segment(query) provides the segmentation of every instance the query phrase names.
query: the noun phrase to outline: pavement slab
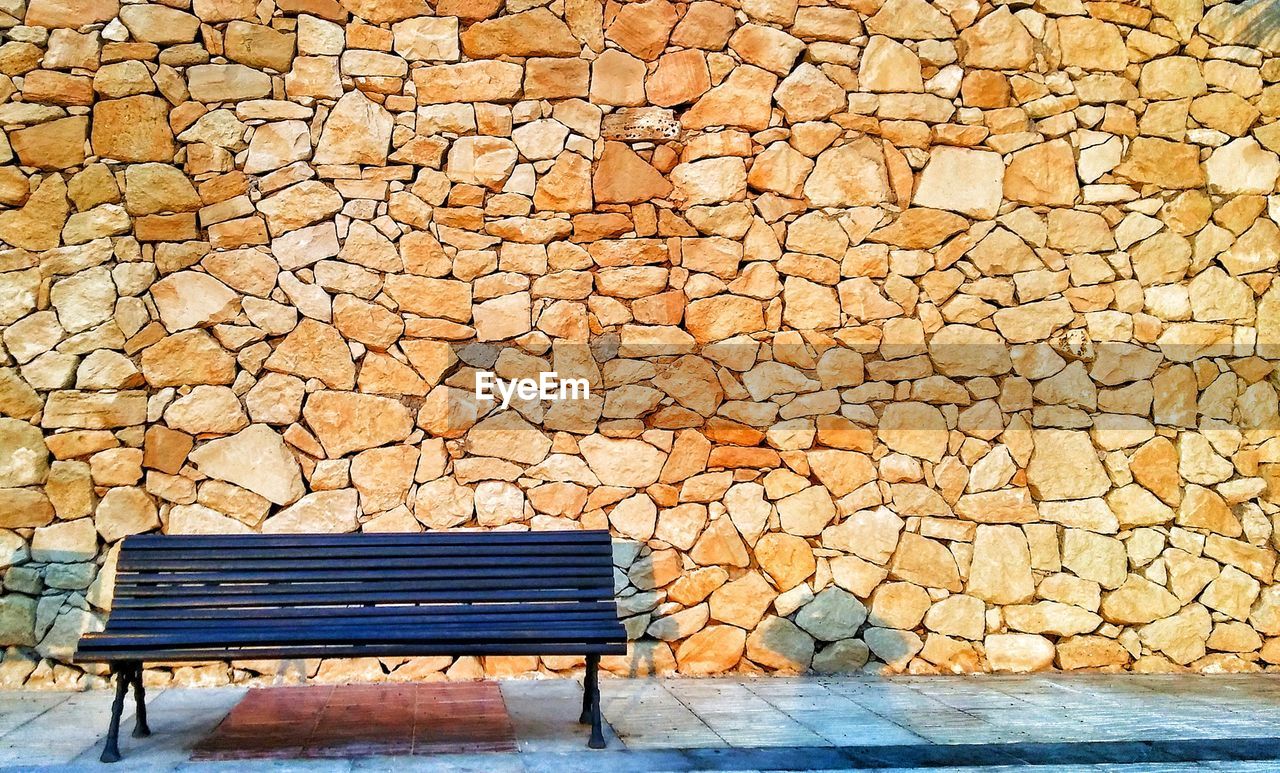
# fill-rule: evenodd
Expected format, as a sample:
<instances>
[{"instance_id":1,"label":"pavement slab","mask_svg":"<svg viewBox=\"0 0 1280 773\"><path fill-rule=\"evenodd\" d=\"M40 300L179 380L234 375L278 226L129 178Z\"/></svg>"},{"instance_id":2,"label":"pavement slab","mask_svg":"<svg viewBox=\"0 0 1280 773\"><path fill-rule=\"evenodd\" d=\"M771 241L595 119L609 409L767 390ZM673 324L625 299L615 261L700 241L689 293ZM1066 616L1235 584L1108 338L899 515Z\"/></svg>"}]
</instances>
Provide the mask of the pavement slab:
<instances>
[{"instance_id":1,"label":"pavement slab","mask_svg":"<svg viewBox=\"0 0 1280 773\"><path fill-rule=\"evenodd\" d=\"M1110 676L1045 674L1015 677L831 677L601 680L607 747L600 752L586 749L587 730L577 723L582 687L572 680L508 680L469 689L502 698L515 751L417 755L353 748L339 758L193 761L193 751L246 696L247 688L172 688L147 691L152 737L131 739L132 708L126 710L121 741L124 760L108 770L163 772L288 771L351 773L370 771L473 771L477 773L822 770L929 771L933 773L1187 773L1194 770L1257 773L1280 771L1280 679L1269 675L1193 676ZM104 771L97 759L108 719L111 696L107 691L81 692L0 692L0 771ZM460 717L455 750L466 751L470 725ZM371 713L366 701L349 703L353 723ZM342 687L290 688L332 694ZM429 692L434 685L413 685L411 690Z\"/></svg>"}]
</instances>

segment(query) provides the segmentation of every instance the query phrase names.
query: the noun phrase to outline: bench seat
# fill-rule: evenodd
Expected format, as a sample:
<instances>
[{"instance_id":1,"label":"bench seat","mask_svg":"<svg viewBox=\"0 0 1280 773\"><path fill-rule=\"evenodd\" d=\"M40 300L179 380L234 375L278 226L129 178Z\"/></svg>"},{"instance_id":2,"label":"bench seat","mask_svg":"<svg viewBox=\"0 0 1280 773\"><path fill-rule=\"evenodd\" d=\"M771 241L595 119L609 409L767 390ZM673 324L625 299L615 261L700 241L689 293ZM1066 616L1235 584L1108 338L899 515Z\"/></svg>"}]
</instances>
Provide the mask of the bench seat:
<instances>
[{"instance_id":1,"label":"bench seat","mask_svg":"<svg viewBox=\"0 0 1280 773\"><path fill-rule=\"evenodd\" d=\"M626 636L615 605L611 539L607 531L558 531L550 532L437 532L414 534L172 536L142 535L125 538L118 559L113 606L103 631L84 634L78 645L76 661L109 663L117 678L117 698L103 760L118 759L118 725L125 692L132 685L138 705L138 734L147 734L141 675L143 661L503 655L584 655L588 663L582 720L592 723L591 747L603 746L599 715L598 667L601 655L626 654Z\"/></svg>"}]
</instances>

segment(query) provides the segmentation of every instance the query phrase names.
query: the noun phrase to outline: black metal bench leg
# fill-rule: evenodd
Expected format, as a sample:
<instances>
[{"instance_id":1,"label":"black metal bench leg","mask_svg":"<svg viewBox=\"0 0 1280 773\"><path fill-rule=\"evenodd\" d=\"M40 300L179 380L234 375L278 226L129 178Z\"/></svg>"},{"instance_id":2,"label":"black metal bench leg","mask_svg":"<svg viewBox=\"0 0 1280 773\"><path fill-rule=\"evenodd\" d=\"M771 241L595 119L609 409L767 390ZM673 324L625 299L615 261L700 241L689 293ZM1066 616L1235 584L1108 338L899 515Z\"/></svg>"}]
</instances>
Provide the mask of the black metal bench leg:
<instances>
[{"instance_id":1,"label":"black metal bench leg","mask_svg":"<svg viewBox=\"0 0 1280 773\"><path fill-rule=\"evenodd\" d=\"M135 725L132 735L137 738L150 736L151 732L147 722L145 699L145 692L143 684L143 665L139 663L133 666L132 675L136 709Z\"/></svg>"},{"instance_id":2,"label":"black metal bench leg","mask_svg":"<svg viewBox=\"0 0 1280 773\"><path fill-rule=\"evenodd\" d=\"M107 736L100 760L105 763L118 762L121 758L118 743L120 722L126 693L131 679L129 666L120 667L112 666L112 672L116 680L116 689L112 707L112 712Z\"/></svg>"},{"instance_id":3,"label":"black metal bench leg","mask_svg":"<svg viewBox=\"0 0 1280 773\"><path fill-rule=\"evenodd\" d=\"M591 667L591 659L588 655L587 666L584 676L582 702L582 706L579 720L579 724L586 725L591 723L592 714L591 705L593 669Z\"/></svg>"},{"instance_id":4,"label":"black metal bench leg","mask_svg":"<svg viewBox=\"0 0 1280 773\"><path fill-rule=\"evenodd\" d=\"M587 675L586 696L590 702L590 710L591 732L588 747L594 749L602 749L606 746L603 734L603 726L599 681L599 655L589 655L587 659Z\"/></svg>"}]
</instances>

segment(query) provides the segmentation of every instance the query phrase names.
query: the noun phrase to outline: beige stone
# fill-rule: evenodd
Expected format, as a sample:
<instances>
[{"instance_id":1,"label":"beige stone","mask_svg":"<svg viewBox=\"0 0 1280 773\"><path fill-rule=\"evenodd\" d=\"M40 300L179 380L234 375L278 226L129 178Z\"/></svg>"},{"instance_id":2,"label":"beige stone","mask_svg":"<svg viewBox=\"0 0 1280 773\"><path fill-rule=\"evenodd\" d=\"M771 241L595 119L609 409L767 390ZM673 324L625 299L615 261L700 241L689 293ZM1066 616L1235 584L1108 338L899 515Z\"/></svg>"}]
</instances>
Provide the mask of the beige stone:
<instances>
[{"instance_id":1,"label":"beige stone","mask_svg":"<svg viewBox=\"0 0 1280 773\"><path fill-rule=\"evenodd\" d=\"M906 402L887 405L880 420L879 431L881 440L890 448L899 452L936 462L941 460L947 445L946 421L938 409L923 403Z\"/></svg>"},{"instance_id":2,"label":"beige stone","mask_svg":"<svg viewBox=\"0 0 1280 773\"><path fill-rule=\"evenodd\" d=\"M1105 588L1112 589L1120 587L1127 579L1128 560L1124 544L1119 540L1082 529L1073 529L1064 530L1062 541L1062 566L1079 577L1096 582Z\"/></svg>"},{"instance_id":3,"label":"beige stone","mask_svg":"<svg viewBox=\"0 0 1280 773\"><path fill-rule=\"evenodd\" d=\"M348 93L339 100L330 113L315 151L314 161L318 164L358 164L381 165L385 164L392 131L393 116L382 107L366 98L357 90Z\"/></svg>"},{"instance_id":4,"label":"beige stone","mask_svg":"<svg viewBox=\"0 0 1280 773\"><path fill-rule=\"evenodd\" d=\"M60 240L60 233L69 213L69 208L66 196L66 187L59 175L50 175L43 180L21 208L0 212L0 239L15 247L31 250L46 250L58 247Z\"/></svg>"},{"instance_id":5,"label":"beige stone","mask_svg":"<svg viewBox=\"0 0 1280 773\"><path fill-rule=\"evenodd\" d=\"M681 116L681 122L686 129L693 130L703 129L712 126L734 126L749 130L761 130L768 127L771 110L771 97L778 83L778 79L774 74L756 67L742 66L734 69L724 81L709 91Z\"/></svg>"},{"instance_id":6,"label":"beige stone","mask_svg":"<svg viewBox=\"0 0 1280 773\"><path fill-rule=\"evenodd\" d=\"M1141 182L1147 182L1174 189L1195 188L1205 183L1205 173L1199 162L1199 155L1196 147L1159 138L1141 137L1132 141L1123 160L1115 169L1116 174Z\"/></svg>"},{"instance_id":7,"label":"beige stone","mask_svg":"<svg viewBox=\"0 0 1280 773\"><path fill-rule=\"evenodd\" d=\"M1079 195L1079 185L1076 174L1076 161L1070 145L1063 140L1056 140L1019 151L1013 155L1005 171L1004 184L1004 197L1013 201L1029 204L1041 204L1053 206L1072 206Z\"/></svg>"},{"instance_id":8,"label":"beige stone","mask_svg":"<svg viewBox=\"0 0 1280 773\"><path fill-rule=\"evenodd\" d=\"M943 13L932 5L922 0L888 0L866 22L868 31L899 39L924 39L951 38L955 37L955 28Z\"/></svg>"},{"instance_id":9,"label":"beige stone","mask_svg":"<svg viewBox=\"0 0 1280 773\"><path fill-rule=\"evenodd\" d=\"M1018 526L981 525L977 527L966 593L994 604L1017 604L1029 601L1036 589L1031 570L1031 559L1026 538Z\"/></svg>"},{"instance_id":10,"label":"beige stone","mask_svg":"<svg viewBox=\"0 0 1280 773\"><path fill-rule=\"evenodd\" d=\"M1280 158L1274 153L1261 147L1253 137L1234 140L1216 149L1204 164L1210 191L1224 194L1269 194L1275 190L1277 177L1280 177Z\"/></svg>"},{"instance_id":11,"label":"beige stone","mask_svg":"<svg viewBox=\"0 0 1280 773\"><path fill-rule=\"evenodd\" d=\"M265 425L254 424L234 435L213 440L195 449L189 456L192 463L207 476L232 483L282 505L291 504L305 493L298 464L281 437Z\"/></svg>"},{"instance_id":12,"label":"beige stone","mask_svg":"<svg viewBox=\"0 0 1280 773\"><path fill-rule=\"evenodd\" d=\"M814 207L857 206L875 204L888 200L890 189L882 151L876 143L864 138L823 152L818 157L804 185L804 193Z\"/></svg>"},{"instance_id":13,"label":"beige stone","mask_svg":"<svg viewBox=\"0 0 1280 773\"><path fill-rule=\"evenodd\" d=\"M961 31L957 45L963 63L969 67L989 69L1022 69L1030 65L1034 58L1034 40L1027 30L1008 9L1001 7L986 15L976 24Z\"/></svg>"},{"instance_id":14,"label":"beige stone","mask_svg":"<svg viewBox=\"0 0 1280 773\"><path fill-rule=\"evenodd\" d=\"M874 626L907 630L915 629L927 613L932 603L926 590L912 583L887 583L879 587L871 596L869 610L868 623Z\"/></svg>"},{"instance_id":15,"label":"beige stone","mask_svg":"<svg viewBox=\"0 0 1280 773\"><path fill-rule=\"evenodd\" d=\"M710 89L711 83L705 55L693 49L666 54L660 58L654 71L646 77L645 86L647 98L650 103L666 107L692 102Z\"/></svg>"},{"instance_id":16,"label":"beige stone","mask_svg":"<svg viewBox=\"0 0 1280 773\"><path fill-rule=\"evenodd\" d=\"M980 151L947 147L941 147L932 151L929 162L921 176L914 200L916 205L953 211L976 217L991 218L999 207L1005 170L1004 165L997 154Z\"/></svg>"},{"instance_id":17,"label":"beige stone","mask_svg":"<svg viewBox=\"0 0 1280 773\"><path fill-rule=\"evenodd\" d=\"M799 122L822 119L841 111L846 107L845 91L814 66L806 63L796 68L781 81L774 93L774 98L790 122Z\"/></svg>"},{"instance_id":18,"label":"beige stone","mask_svg":"<svg viewBox=\"0 0 1280 773\"><path fill-rule=\"evenodd\" d=\"M864 52L859 71L860 83L866 90L879 93L906 92L923 92L920 59L908 47L887 37L877 35L871 38Z\"/></svg>"},{"instance_id":19,"label":"beige stone","mask_svg":"<svg viewBox=\"0 0 1280 773\"><path fill-rule=\"evenodd\" d=\"M38 427L21 420L0 416L0 440L7 450L4 460L0 462L0 487L17 487L43 484L49 472L49 452Z\"/></svg>"},{"instance_id":20,"label":"beige stone","mask_svg":"<svg viewBox=\"0 0 1280 773\"><path fill-rule=\"evenodd\" d=\"M1055 650L1052 641L1043 636L1033 634L1012 633L1008 634L993 634L986 637L983 642L989 667L994 671L1002 672L1025 673L1048 669L1053 665Z\"/></svg>"},{"instance_id":21,"label":"beige stone","mask_svg":"<svg viewBox=\"0 0 1280 773\"><path fill-rule=\"evenodd\" d=\"M495 189L501 186L513 170L518 157L517 149L512 141L501 138L475 137L464 137L455 142L449 152L446 172L454 182L482 185Z\"/></svg>"},{"instance_id":22,"label":"beige stone","mask_svg":"<svg viewBox=\"0 0 1280 773\"><path fill-rule=\"evenodd\" d=\"M1176 663L1185 665L1205 656L1205 643L1211 633L1212 620L1207 610L1199 604L1191 604L1176 614L1141 627L1137 632L1143 644L1158 652L1163 653Z\"/></svg>"},{"instance_id":23,"label":"beige stone","mask_svg":"<svg viewBox=\"0 0 1280 773\"><path fill-rule=\"evenodd\" d=\"M623 6L607 29L606 37L637 57L646 60L656 59L663 49L678 19L676 7L665 0L648 0Z\"/></svg>"},{"instance_id":24,"label":"beige stone","mask_svg":"<svg viewBox=\"0 0 1280 773\"><path fill-rule=\"evenodd\" d=\"M271 93L271 78L265 73L240 64L202 64L190 68L187 72L188 88L193 98L205 102L228 102L266 97Z\"/></svg>"},{"instance_id":25,"label":"beige stone","mask_svg":"<svg viewBox=\"0 0 1280 773\"><path fill-rule=\"evenodd\" d=\"M278 236L314 223L335 214L342 206L341 196L331 188L317 181L305 181L289 187L261 201L258 207L266 219L268 229L272 236Z\"/></svg>"},{"instance_id":26,"label":"beige stone","mask_svg":"<svg viewBox=\"0 0 1280 773\"><path fill-rule=\"evenodd\" d=\"M813 486L777 501L778 513L784 532L801 536L814 536L820 534L835 516L835 507L828 493L823 487Z\"/></svg>"},{"instance_id":27,"label":"beige stone","mask_svg":"<svg viewBox=\"0 0 1280 773\"><path fill-rule=\"evenodd\" d=\"M147 384L158 387L201 384L229 384L235 379L235 358L204 330L187 330L161 339L153 345L142 351L141 369Z\"/></svg>"},{"instance_id":28,"label":"beige stone","mask_svg":"<svg viewBox=\"0 0 1280 773\"><path fill-rule=\"evenodd\" d=\"M65 563L92 560L97 551L97 533L91 518L82 518L69 521L63 521L36 529L31 538L30 553L32 561Z\"/></svg>"},{"instance_id":29,"label":"beige stone","mask_svg":"<svg viewBox=\"0 0 1280 773\"><path fill-rule=\"evenodd\" d=\"M116 487L108 490L98 503L95 513L94 524L105 542L114 542L128 535L141 533L159 527L160 523L154 501L141 489L133 487Z\"/></svg>"},{"instance_id":30,"label":"beige stone","mask_svg":"<svg viewBox=\"0 0 1280 773\"><path fill-rule=\"evenodd\" d=\"M165 411L165 420L170 428L193 435L205 433L212 434L230 434L245 428L249 422L235 393L227 387L200 385L184 396L173 402Z\"/></svg>"},{"instance_id":31,"label":"beige stone","mask_svg":"<svg viewBox=\"0 0 1280 773\"><path fill-rule=\"evenodd\" d=\"M1088 70L1120 71L1128 64L1128 57L1119 29L1114 25L1095 19L1084 17L1059 18L1057 25L1063 64L1079 66Z\"/></svg>"},{"instance_id":32,"label":"beige stone","mask_svg":"<svg viewBox=\"0 0 1280 773\"><path fill-rule=\"evenodd\" d=\"M1034 433L1035 449L1027 469L1028 483L1034 495L1043 499L1056 500L1084 498L1104 494L1111 486L1087 433L1062 430L1044 430Z\"/></svg>"},{"instance_id":33,"label":"beige stone","mask_svg":"<svg viewBox=\"0 0 1280 773\"><path fill-rule=\"evenodd\" d=\"M409 490L419 461L419 452L411 446L391 446L363 451L352 459L350 470L351 481L359 495L361 509L367 513L385 511L404 503Z\"/></svg>"},{"instance_id":34,"label":"beige stone","mask_svg":"<svg viewBox=\"0 0 1280 773\"><path fill-rule=\"evenodd\" d=\"M521 91L523 71L519 64L494 60L482 60L449 65L432 66L415 69L412 74L419 104L440 104L444 103L490 101L497 102L514 101Z\"/></svg>"},{"instance_id":35,"label":"beige stone","mask_svg":"<svg viewBox=\"0 0 1280 773\"><path fill-rule=\"evenodd\" d=\"M890 574L896 578L914 583L929 588L940 588L957 592L962 589L958 568L954 557L942 543L905 531L901 536L889 567Z\"/></svg>"},{"instance_id":36,"label":"beige stone","mask_svg":"<svg viewBox=\"0 0 1280 773\"><path fill-rule=\"evenodd\" d=\"M173 332L195 327L201 327L232 320L239 311L239 299L236 293L221 282L207 274L191 271L183 271L171 275L151 286L151 294L166 328Z\"/></svg>"},{"instance_id":37,"label":"beige stone","mask_svg":"<svg viewBox=\"0 0 1280 773\"><path fill-rule=\"evenodd\" d=\"M82 116L72 116L13 131L9 135L9 141L22 164L46 170L64 169L82 164L85 159L85 145L89 128L88 120ZM28 75L28 83L34 76Z\"/></svg>"},{"instance_id":38,"label":"beige stone","mask_svg":"<svg viewBox=\"0 0 1280 773\"><path fill-rule=\"evenodd\" d=\"M358 498L355 489L344 489L335 491L323 491L309 494L262 523L263 533L339 533L355 531L358 527L356 519Z\"/></svg>"},{"instance_id":39,"label":"beige stone","mask_svg":"<svg viewBox=\"0 0 1280 773\"><path fill-rule=\"evenodd\" d=\"M421 17L407 19L393 25L395 52L409 61L437 61L454 62L460 58L458 31L458 19L451 17Z\"/></svg>"},{"instance_id":40,"label":"beige stone","mask_svg":"<svg viewBox=\"0 0 1280 773\"><path fill-rule=\"evenodd\" d=\"M1147 623L1173 615L1181 606L1175 597L1164 588L1138 575L1130 574L1123 585L1118 589L1104 595L1101 608L1101 614L1108 622L1124 624Z\"/></svg>"},{"instance_id":41,"label":"beige stone","mask_svg":"<svg viewBox=\"0 0 1280 773\"><path fill-rule=\"evenodd\" d=\"M982 601L969 595L955 594L933 604L926 613L923 620L925 628L942 634L973 640L981 639L985 631L985 606Z\"/></svg>"}]
</instances>

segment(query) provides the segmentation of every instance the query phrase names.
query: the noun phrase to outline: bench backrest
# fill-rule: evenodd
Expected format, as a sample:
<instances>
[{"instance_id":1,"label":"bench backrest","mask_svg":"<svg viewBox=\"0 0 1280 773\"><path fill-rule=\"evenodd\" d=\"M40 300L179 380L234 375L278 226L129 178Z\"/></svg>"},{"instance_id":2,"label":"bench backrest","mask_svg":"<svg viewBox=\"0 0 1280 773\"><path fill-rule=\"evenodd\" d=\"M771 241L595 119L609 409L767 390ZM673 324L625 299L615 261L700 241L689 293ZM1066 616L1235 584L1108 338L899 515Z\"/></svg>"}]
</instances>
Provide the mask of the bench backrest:
<instances>
[{"instance_id":1,"label":"bench backrest","mask_svg":"<svg viewBox=\"0 0 1280 773\"><path fill-rule=\"evenodd\" d=\"M540 532L439 532L408 534L171 536L143 535L126 537L119 556L113 606L105 633L85 636L80 653L92 660L96 649L118 648L130 640L171 643L175 659L179 650L216 645L221 629L227 641L240 641L233 632L262 632L266 640L284 648L292 639L282 622L296 619L300 637L311 638L322 627L331 646L347 638L362 645L362 652L390 654L396 642L446 635L462 641L467 631L476 631L475 652L536 652L539 640L572 640L574 629L584 632L578 642L623 639L615 603L611 541L607 531L544 531ZM523 638L529 639L528 646L504 646ZM369 649L373 644L388 643L388 649Z\"/></svg>"}]
</instances>

